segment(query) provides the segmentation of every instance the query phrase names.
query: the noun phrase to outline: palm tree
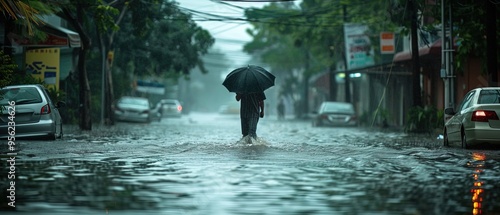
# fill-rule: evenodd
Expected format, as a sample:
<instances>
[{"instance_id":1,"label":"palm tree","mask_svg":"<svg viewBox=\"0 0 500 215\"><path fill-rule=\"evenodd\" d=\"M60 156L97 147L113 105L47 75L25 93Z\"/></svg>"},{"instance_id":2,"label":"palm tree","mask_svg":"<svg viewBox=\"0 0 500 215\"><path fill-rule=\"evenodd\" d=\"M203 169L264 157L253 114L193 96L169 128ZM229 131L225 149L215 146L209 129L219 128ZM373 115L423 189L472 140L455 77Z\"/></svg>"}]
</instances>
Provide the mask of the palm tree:
<instances>
[{"instance_id":1,"label":"palm tree","mask_svg":"<svg viewBox=\"0 0 500 215\"><path fill-rule=\"evenodd\" d=\"M44 22L37 16L39 15L52 13L53 9L50 4L46 4L41 1L27 0L4 0L0 2L0 11L5 17L7 22L16 22L22 26L26 27L29 36L34 36L34 31L33 24L38 25Z\"/></svg>"},{"instance_id":2,"label":"palm tree","mask_svg":"<svg viewBox=\"0 0 500 215\"><path fill-rule=\"evenodd\" d=\"M2 44L4 50L0 50L0 61L2 65L0 67L0 77L2 77L0 81L0 87L1 87L10 83L13 73L17 65L13 63L11 59L11 55L10 42L7 35L14 27L16 22L20 23L21 25L26 27L28 34L33 35L32 23L38 24L40 21L36 14L39 14L37 10L31 6L29 1L24 1L2 0L0 3L0 12L4 17L0 18L0 24L3 25L5 30L4 41L0 41L0 44Z\"/></svg>"}]
</instances>

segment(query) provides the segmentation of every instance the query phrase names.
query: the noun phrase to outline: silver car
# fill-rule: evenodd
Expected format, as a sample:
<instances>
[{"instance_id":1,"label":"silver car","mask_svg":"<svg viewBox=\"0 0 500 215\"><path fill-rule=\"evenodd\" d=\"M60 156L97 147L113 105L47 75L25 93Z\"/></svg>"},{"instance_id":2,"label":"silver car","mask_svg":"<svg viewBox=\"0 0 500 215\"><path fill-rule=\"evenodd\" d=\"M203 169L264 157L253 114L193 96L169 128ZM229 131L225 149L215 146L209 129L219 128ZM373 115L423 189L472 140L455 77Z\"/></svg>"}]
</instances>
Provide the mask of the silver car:
<instances>
[{"instance_id":1,"label":"silver car","mask_svg":"<svg viewBox=\"0 0 500 215\"><path fill-rule=\"evenodd\" d=\"M151 109L151 105L148 98L125 96L119 99L116 103L114 113L115 119L119 121L140 122L147 122L147 123L151 122L153 117L151 114L152 110Z\"/></svg>"},{"instance_id":2,"label":"silver car","mask_svg":"<svg viewBox=\"0 0 500 215\"><path fill-rule=\"evenodd\" d=\"M355 110L353 104L345 102L333 102L327 101L329 102L323 102L320 106L317 112L315 112L316 116L313 118L312 125L315 126L357 126L358 124L357 115Z\"/></svg>"},{"instance_id":3,"label":"silver car","mask_svg":"<svg viewBox=\"0 0 500 215\"><path fill-rule=\"evenodd\" d=\"M462 102L456 111L452 108L445 109L445 113L453 116L445 123L444 130L444 145L448 146L450 142L461 142L462 148L468 148L473 145L482 143L495 144L500 144L500 122L499 118L500 114L500 87L487 87L483 88L477 88L470 91L466 94Z\"/></svg>"},{"instance_id":4,"label":"silver car","mask_svg":"<svg viewBox=\"0 0 500 215\"><path fill-rule=\"evenodd\" d=\"M43 137L54 140L63 136L62 121L58 108L64 106L64 102L59 102L55 104L51 100L47 91L42 85L13 85L0 89L0 107L1 111L0 118L0 138L4 138L35 137Z\"/></svg>"},{"instance_id":5,"label":"silver car","mask_svg":"<svg viewBox=\"0 0 500 215\"><path fill-rule=\"evenodd\" d=\"M162 107L161 112L162 116L165 117L178 117L178 118L182 116L182 110L183 108L181 104L178 100L174 99L162 99L160 102Z\"/></svg>"}]
</instances>

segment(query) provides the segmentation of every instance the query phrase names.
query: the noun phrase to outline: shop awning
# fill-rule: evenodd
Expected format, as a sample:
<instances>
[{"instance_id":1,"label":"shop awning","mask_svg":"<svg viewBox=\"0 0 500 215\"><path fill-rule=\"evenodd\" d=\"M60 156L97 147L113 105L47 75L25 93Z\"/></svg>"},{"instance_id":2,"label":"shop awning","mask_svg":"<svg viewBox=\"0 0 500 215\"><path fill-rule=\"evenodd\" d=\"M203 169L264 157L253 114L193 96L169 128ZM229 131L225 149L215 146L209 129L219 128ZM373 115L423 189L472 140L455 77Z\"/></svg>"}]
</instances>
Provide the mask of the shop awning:
<instances>
[{"instance_id":1,"label":"shop awning","mask_svg":"<svg viewBox=\"0 0 500 215\"><path fill-rule=\"evenodd\" d=\"M434 42L428 46L423 47L419 48L419 56L433 55L437 55L440 56L441 54L441 39L439 39ZM393 60L393 62L397 62L408 61L412 59L412 55L410 51L406 51L404 52L400 52L395 54Z\"/></svg>"},{"instance_id":2,"label":"shop awning","mask_svg":"<svg viewBox=\"0 0 500 215\"><path fill-rule=\"evenodd\" d=\"M65 28L59 26L55 26L47 23L45 23L40 29L45 32L47 36L45 40L36 42L30 40L12 32L7 35L12 41L12 42L21 46L32 47L68 47L73 48L81 46L80 38L79 34L75 32Z\"/></svg>"}]
</instances>

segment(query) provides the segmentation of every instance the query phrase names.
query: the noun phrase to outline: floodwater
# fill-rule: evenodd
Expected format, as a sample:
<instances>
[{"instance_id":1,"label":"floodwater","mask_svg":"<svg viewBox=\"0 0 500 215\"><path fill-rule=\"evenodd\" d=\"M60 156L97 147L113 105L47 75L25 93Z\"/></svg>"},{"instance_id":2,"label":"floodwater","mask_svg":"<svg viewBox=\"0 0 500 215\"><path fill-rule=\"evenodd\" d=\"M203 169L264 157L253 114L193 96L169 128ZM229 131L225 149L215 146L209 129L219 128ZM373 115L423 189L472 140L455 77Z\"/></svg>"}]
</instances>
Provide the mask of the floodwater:
<instances>
[{"instance_id":1,"label":"floodwater","mask_svg":"<svg viewBox=\"0 0 500 215\"><path fill-rule=\"evenodd\" d=\"M349 128L313 128L309 122L292 120L278 121L272 116L261 120L257 132L260 138L249 145L240 140L239 116L193 113L178 119L167 119L149 124L119 123L112 128L96 127L90 132L82 132L68 126L63 140L49 141L20 140L16 143L21 149L16 160L16 214L183 214L206 215L259 214L313 215L355 214L500 214L500 151L488 149L463 150L456 143L449 147L442 147L442 141L428 135L412 136L403 133L371 129ZM5 196L8 183L7 172L1 172L0 183ZM0 210L8 210L6 199L2 197ZM5 171L8 167L5 161L0 165Z\"/></svg>"}]
</instances>

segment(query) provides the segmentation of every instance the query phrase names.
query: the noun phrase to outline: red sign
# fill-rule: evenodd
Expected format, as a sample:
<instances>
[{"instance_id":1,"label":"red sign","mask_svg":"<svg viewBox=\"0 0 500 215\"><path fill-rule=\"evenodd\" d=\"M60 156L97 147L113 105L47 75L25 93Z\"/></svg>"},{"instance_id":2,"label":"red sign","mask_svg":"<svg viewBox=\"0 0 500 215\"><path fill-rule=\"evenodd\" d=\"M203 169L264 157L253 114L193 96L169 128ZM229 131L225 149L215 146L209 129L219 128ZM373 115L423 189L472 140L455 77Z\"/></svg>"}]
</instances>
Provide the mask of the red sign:
<instances>
[{"instance_id":1,"label":"red sign","mask_svg":"<svg viewBox=\"0 0 500 215\"><path fill-rule=\"evenodd\" d=\"M380 35L380 48L381 54L393 54L395 53L395 49L394 34L393 32L381 32Z\"/></svg>"},{"instance_id":2,"label":"red sign","mask_svg":"<svg viewBox=\"0 0 500 215\"><path fill-rule=\"evenodd\" d=\"M9 36L14 42L22 46L49 46L53 47L54 46L69 46L69 42L68 38L64 37L57 36L52 34L47 34L47 38L43 41L35 42L30 41L28 38L24 38L18 35L11 33L10 32Z\"/></svg>"}]
</instances>

